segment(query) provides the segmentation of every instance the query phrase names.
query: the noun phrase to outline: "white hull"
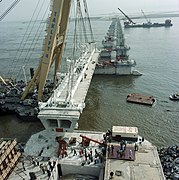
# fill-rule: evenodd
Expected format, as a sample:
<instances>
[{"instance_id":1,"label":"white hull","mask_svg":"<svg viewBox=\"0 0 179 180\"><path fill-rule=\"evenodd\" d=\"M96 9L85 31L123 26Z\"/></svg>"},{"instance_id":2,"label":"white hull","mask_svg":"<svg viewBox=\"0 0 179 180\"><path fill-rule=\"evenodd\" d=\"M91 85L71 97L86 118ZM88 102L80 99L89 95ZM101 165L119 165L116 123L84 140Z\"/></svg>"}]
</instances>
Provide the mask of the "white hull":
<instances>
[{"instance_id":1,"label":"white hull","mask_svg":"<svg viewBox=\"0 0 179 180\"><path fill-rule=\"evenodd\" d=\"M124 62L125 63L118 63L116 67L113 63L104 64L106 65L102 64L98 64L96 67L94 74L105 75L103 74L113 75L111 74L120 75L133 75L138 76L143 75L140 72L134 69L135 64L131 63L132 64L128 63Z\"/></svg>"}]
</instances>

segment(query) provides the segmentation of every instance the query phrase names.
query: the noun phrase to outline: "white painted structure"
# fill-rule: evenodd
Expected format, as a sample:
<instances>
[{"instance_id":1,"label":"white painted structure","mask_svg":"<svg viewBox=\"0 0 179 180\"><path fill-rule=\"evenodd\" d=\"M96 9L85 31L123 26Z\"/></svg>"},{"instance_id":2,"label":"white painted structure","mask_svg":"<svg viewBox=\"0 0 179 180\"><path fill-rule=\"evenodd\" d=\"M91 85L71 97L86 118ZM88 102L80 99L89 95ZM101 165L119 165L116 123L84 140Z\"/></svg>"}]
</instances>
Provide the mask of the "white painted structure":
<instances>
[{"instance_id":1,"label":"white painted structure","mask_svg":"<svg viewBox=\"0 0 179 180\"><path fill-rule=\"evenodd\" d=\"M128 54L127 56L127 51L131 48L125 45L125 40L120 21L120 19L116 18L114 18L110 26L106 38L105 36L105 40L102 41L102 43L105 49L104 48L101 52L101 58L110 57L109 52L115 52L115 57L111 56L111 60L106 61L105 59L101 59L98 63L95 72L95 74L104 74L125 75L143 75L138 71L133 69L135 68L136 64L135 60L131 59L130 60Z\"/></svg>"},{"instance_id":2,"label":"white painted structure","mask_svg":"<svg viewBox=\"0 0 179 180\"><path fill-rule=\"evenodd\" d=\"M77 127L77 123L82 112L85 106L85 99L95 68L99 56L99 52L93 43L89 43L84 50L81 57L79 59L70 61L69 70L67 74L63 78L61 82L60 82L47 102L39 103L40 113L39 111L38 117L46 129L51 128L55 128L59 127L63 131L73 131Z\"/></svg>"}]
</instances>

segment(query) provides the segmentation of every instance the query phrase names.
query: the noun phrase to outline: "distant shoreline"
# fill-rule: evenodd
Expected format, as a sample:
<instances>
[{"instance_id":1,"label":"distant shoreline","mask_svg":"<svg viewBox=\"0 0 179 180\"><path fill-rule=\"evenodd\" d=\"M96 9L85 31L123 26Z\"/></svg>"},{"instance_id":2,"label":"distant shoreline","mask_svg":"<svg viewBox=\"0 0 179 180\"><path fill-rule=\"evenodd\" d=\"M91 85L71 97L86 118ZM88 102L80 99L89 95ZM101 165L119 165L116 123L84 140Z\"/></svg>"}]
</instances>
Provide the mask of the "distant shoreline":
<instances>
[{"instance_id":1,"label":"distant shoreline","mask_svg":"<svg viewBox=\"0 0 179 180\"><path fill-rule=\"evenodd\" d=\"M174 13L176 14L152 14L146 15L148 19L149 18L168 18L175 17L179 17L179 13ZM121 16L115 16L117 15L113 16L115 15L111 16L100 16L96 17L98 16L94 17L90 17L91 20L108 20L106 19L112 20L110 19L115 18L118 17L122 19L120 20L124 20L127 19ZM130 16L131 19L145 19L142 15L140 16Z\"/></svg>"}]
</instances>

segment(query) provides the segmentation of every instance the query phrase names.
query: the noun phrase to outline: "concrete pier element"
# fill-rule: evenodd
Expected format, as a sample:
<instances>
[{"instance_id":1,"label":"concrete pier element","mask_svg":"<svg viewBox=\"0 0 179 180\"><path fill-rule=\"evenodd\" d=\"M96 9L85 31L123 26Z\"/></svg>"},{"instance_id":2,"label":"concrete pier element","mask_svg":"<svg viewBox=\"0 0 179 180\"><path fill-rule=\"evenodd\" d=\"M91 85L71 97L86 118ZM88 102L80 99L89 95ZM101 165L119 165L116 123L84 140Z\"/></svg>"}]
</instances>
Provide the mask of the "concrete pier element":
<instances>
[{"instance_id":1,"label":"concrete pier element","mask_svg":"<svg viewBox=\"0 0 179 180\"><path fill-rule=\"evenodd\" d=\"M69 68L69 72L62 77L56 89L47 102L39 104L40 110L38 117L46 129L51 128L58 128L58 131L73 131L78 125L78 121L81 114L85 106L85 98L87 94L88 89L90 85L91 81L99 55L99 51L95 48L95 44L88 44L88 49L85 49L82 55L79 59L70 61Z\"/></svg>"}]
</instances>

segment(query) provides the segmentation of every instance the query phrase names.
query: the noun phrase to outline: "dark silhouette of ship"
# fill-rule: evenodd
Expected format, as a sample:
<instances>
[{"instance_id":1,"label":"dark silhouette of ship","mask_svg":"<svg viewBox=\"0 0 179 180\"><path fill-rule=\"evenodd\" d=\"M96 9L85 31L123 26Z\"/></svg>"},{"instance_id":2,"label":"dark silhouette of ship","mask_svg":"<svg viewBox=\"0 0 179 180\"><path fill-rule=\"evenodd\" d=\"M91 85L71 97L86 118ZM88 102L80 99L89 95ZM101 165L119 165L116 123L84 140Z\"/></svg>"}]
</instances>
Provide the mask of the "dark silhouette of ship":
<instances>
[{"instance_id":1,"label":"dark silhouette of ship","mask_svg":"<svg viewBox=\"0 0 179 180\"><path fill-rule=\"evenodd\" d=\"M138 24L132 21L132 19L128 16L119 8L118 9L127 19L128 20L124 22L124 28L142 28L140 27L144 28L159 27L171 27L173 25L170 19L166 19L164 23L153 23L149 20L148 20L143 11L142 12L147 22L146 23Z\"/></svg>"}]
</instances>

